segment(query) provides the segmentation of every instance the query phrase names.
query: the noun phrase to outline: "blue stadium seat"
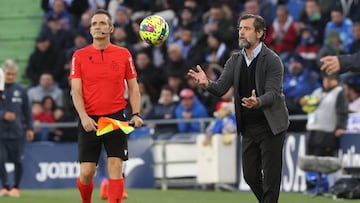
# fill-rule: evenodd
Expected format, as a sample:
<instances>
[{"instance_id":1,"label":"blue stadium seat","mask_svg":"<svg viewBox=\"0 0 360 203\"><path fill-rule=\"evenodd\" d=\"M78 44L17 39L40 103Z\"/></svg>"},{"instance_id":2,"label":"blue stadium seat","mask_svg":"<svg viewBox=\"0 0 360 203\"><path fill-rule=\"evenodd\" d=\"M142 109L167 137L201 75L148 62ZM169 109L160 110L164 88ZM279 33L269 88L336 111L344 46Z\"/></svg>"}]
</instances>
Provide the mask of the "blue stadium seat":
<instances>
[{"instance_id":1,"label":"blue stadium seat","mask_svg":"<svg viewBox=\"0 0 360 203\"><path fill-rule=\"evenodd\" d=\"M303 10L304 6L304 1L298 0L293 0L289 1L286 5L287 9L288 9L289 13L293 18L295 22L298 22L300 17L301 11Z\"/></svg>"}]
</instances>

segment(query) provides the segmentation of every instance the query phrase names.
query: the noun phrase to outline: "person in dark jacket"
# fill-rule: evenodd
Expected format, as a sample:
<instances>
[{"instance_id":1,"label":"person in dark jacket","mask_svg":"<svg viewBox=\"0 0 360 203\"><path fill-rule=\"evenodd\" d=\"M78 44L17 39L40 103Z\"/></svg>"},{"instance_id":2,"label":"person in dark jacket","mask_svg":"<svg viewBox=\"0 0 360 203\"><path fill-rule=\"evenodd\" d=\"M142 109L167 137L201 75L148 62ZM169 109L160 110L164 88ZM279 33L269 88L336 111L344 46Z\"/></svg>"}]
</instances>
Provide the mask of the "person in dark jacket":
<instances>
[{"instance_id":1,"label":"person in dark jacket","mask_svg":"<svg viewBox=\"0 0 360 203\"><path fill-rule=\"evenodd\" d=\"M174 91L170 86L166 85L162 87L159 100L152 108L148 114L146 115L145 119L174 119L176 118L175 111L178 104L179 103L174 101L174 96L175 92ZM177 125L175 124L155 124L151 123L147 125L149 126L147 127L154 127L155 131L155 139L165 139L169 138L177 132Z\"/></svg>"},{"instance_id":2,"label":"person in dark jacket","mask_svg":"<svg viewBox=\"0 0 360 203\"><path fill-rule=\"evenodd\" d=\"M238 43L242 51L233 54L225 64L224 69L218 79L214 80L209 79L198 64L196 70L190 69L188 75L194 79L198 85L204 87L211 93L217 96L223 96L232 86L234 89L234 101L238 135L242 134L242 162L244 179L248 184L259 202L266 202L277 203L280 190L282 167L282 156L283 146L287 129L289 125L288 113L282 89L284 68L279 56L269 49L263 42L265 34L265 21L261 16L246 14L241 17L239 21L239 38Z\"/></svg>"},{"instance_id":3,"label":"person in dark jacket","mask_svg":"<svg viewBox=\"0 0 360 203\"><path fill-rule=\"evenodd\" d=\"M326 56L320 59L321 64L322 62L321 70L327 72L325 73L331 74L339 72L341 73L349 71L358 72L360 72L360 65L359 61L360 55L360 51L353 54L348 54L336 56Z\"/></svg>"},{"instance_id":4,"label":"person in dark jacket","mask_svg":"<svg viewBox=\"0 0 360 203\"><path fill-rule=\"evenodd\" d=\"M320 87L320 83L318 82L318 78L314 75L308 67L304 66L304 59L299 55L294 55L290 60L290 64L288 70L284 75L283 90L285 96L285 100L290 114L304 114L301 108L298 104L298 99L307 94L309 94L316 88Z\"/></svg>"},{"instance_id":5,"label":"person in dark jacket","mask_svg":"<svg viewBox=\"0 0 360 203\"><path fill-rule=\"evenodd\" d=\"M24 140L24 131L28 141L32 141L34 137L32 117L31 110L26 90L19 84L15 83L16 76L18 68L17 64L12 60L6 60L4 63L3 68L5 79L5 88L4 90L5 100L0 103L0 178L2 182L2 188L0 191L0 196L5 196L7 195L16 197L20 196L19 187L22 175L23 168L22 167L23 148ZM14 182L11 188L9 181L8 183L7 174L5 168L5 162L14 162L15 168Z\"/></svg>"},{"instance_id":6,"label":"person in dark jacket","mask_svg":"<svg viewBox=\"0 0 360 203\"><path fill-rule=\"evenodd\" d=\"M45 73L50 73L58 84L60 84L64 82L65 71L64 67L66 62L65 53L64 51L57 51L53 48L49 39L45 36L39 36L36 40L36 45L35 49L31 54L29 58L25 72L27 78L30 80L31 86L36 86L39 82L41 74Z\"/></svg>"}]
</instances>

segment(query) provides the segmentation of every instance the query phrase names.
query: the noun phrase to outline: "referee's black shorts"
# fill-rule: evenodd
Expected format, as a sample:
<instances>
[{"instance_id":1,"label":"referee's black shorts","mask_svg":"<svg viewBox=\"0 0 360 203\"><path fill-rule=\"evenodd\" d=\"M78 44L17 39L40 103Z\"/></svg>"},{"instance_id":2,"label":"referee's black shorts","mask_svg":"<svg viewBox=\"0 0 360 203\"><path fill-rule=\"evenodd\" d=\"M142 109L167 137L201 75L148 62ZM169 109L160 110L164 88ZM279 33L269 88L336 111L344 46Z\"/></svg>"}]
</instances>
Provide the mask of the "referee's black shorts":
<instances>
[{"instance_id":1,"label":"referee's black shorts","mask_svg":"<svg viewBox=\"0 0 360 203\"><path fill-rule=\"evenodd\" d=\"M97 136L95 131L87 132L85 131L80 122L79 121L78 132L78 156L79 162L94 162L98 163L99 158L101 153L102 145L103 144L105 149L107 153L107 157L119 157L124 161L128 160L128 152L127 135L125 134L119 129L101 136ZM104 116L108 117L123 121L126 121L126 116L123 110L109 115ZM93 116L89 115L97 122L100 116Z\"/></svg>"}]
</instances>

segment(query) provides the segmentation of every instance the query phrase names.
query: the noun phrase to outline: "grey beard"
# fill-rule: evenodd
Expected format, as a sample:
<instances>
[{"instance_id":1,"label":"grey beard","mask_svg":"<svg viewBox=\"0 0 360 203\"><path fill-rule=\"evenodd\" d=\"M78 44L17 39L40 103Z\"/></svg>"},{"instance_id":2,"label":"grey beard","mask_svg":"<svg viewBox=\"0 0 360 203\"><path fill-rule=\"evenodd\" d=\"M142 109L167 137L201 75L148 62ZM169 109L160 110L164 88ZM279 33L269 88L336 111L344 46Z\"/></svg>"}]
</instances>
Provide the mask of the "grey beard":
<instances>
[{"instance_id":1,"label":"grey beard","mask_svg":"<svg viewBox=\"0 0 360 203\"><path fill-rule=\"evenodd\" d=\"M243 41L239 40L239 47L242 48L249 49L251 47L251 43L250 42L246 40L242 42Z\"/></svg>"}]
</instances>

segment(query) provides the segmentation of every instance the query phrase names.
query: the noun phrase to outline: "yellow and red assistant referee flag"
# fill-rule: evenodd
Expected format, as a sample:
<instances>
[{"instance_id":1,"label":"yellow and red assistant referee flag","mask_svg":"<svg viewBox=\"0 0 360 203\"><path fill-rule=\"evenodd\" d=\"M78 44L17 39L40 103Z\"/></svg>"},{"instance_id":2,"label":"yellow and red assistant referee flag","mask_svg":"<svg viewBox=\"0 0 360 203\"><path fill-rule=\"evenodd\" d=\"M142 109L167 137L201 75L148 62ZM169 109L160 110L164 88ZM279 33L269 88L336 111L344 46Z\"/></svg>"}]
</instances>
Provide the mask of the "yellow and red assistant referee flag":
<instances>
[{"instance_id":1,"label":"yellow and red assistant referee flag","mask_svg":"<svg viewBox=\"0 0 360 203\"><path fill-rule=\"evenodd\" d=\"M115 130L120 129L126 134L128 134L134 131L134 127L130 126L128 122L124 121L121 121L114 119L106 117L100 117L98 121L98 129L96 133L97 136L101 136L107 133L109 133Z\"/></svg>"}]
</instances>

